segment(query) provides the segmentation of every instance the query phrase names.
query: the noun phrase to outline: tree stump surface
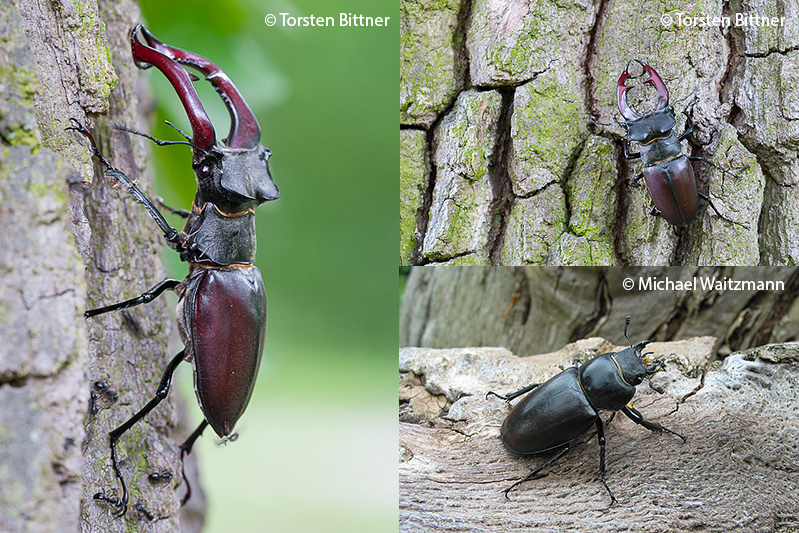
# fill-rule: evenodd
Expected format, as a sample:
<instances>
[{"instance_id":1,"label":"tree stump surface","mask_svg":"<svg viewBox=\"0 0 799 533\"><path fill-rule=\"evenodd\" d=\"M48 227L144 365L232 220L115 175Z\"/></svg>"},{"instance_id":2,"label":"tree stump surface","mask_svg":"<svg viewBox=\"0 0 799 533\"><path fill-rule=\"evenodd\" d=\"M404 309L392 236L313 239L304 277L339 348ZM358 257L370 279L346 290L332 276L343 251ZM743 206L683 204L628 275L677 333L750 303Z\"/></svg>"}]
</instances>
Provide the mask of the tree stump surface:
<instances>
[{"instance_id":1,"label":"tree stump surface","mask_svg":"<svg viewBox=\"0 0 799 533\"><path fill-rule=\"evenodd\" d=\"M465 348L451 349L405 348L400 350L400 427L399 431L400 525L401 532L457 531L504 532L689 532L786 532L799 529L799 343L774 344L731 354L722 361L715 360L714 337L696 337L685 341L649 344L652 359L666 363L666 369L654 375L652 382L666 390L663 396L641 384L631 404L647 418L686 436L686 443L673 435L652 433L621 414L603 413L606 437L607 482L619 502L613 506L599 479L599 448L594 429L574 441L571 450L537 477L513 489L506 500L501 492L551 456L519 456L506 451L499 437L499 429L510 408L505 401L484 395L490 390L503 394L543 381L579 361L622 348L599 338L577 341L550 355L518 357L503 348Z\"/></svg>"}]
</instances>

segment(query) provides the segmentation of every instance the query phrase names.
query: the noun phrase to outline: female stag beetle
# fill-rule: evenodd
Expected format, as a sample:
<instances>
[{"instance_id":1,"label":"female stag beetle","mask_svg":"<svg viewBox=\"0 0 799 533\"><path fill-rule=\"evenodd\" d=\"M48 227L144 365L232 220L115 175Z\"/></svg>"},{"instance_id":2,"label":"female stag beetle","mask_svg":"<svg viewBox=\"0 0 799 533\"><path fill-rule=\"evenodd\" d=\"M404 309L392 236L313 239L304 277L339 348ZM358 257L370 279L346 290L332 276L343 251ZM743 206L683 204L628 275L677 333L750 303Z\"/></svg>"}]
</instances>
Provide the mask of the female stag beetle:
<instances>
[{"instance_id":1,"label":"female stag beetle","mask_svg":"<svg viewBox=\"0 0 799 533\"><path fill-rule=\"evenodd\" d=\"M626 333L631 317L626 317L624 333L631 347L619 352L599 355L578 368L572 367L558 374L542 384L533 384L505 396L492 392L486 393L508 401L532 391L507 416L501 427L501 437L506 448L515 454L526 455L557 451L555 456L503 491L507 499L509 491L531 478L566 454L572 442L595 425L600 449L600 478L611 499L611 505L617 501L605 480L605 446L604 425L598 411L621 411L637 424L657 433L668 432L686 440L683 436L645 418L628 403L633 398L638 384L648 378L650 388L662 394L663 390L652 384L651 375L665 366L660 362L650 364L643 350L650 341L643 341L633 346Z\"/></svg>"},{"instance_id":2,"label":"female stag beetle","mask_svg":"<svg viewBox=\"0 0 799 533\"><path fill-rule=\"evenodd\" d=\"M106 169L105 174L120 182L142 204L158 225L169 243L189 265L189 275L183 280L166 279L140 296L123 302L85 312L86 318L150 302L169 288L179 295L177 312L179 332L186 347L168 363L155 397L126 422L109 433L112 467L123 489L119 498L99 492L93 498L111 504L120 517L127 511L128 491L117 460L116 445L119 438L167 396L174 370L182 360L191 361L194 367L195 391L205 419L180 448L182 460L208 425L223 439L231 439L235 424L245 410L253 390L265 340L267 305L262 276L254 264L256 245L254 210L260 203L279 198L279 192L270 175L268 164L270 151L259 144L260 126L239 91L223 71L204 57L166 45L138 24L130 34L133 59L139 68L156 67L165 75L175 89L190 120L193 136L185 141L159 141L145 134L123 127L117 128L144 136L159 144L187 144L193 148L193 163L198 189L190 212L175 212L188 218L182 233L170 226L155 206L132 181L103 157L89 131L75 119L71 128L89 138L94 155ZM205 75L219 93L231 116L231 128L224 145L217 142L214 129L193 86L189 73L182 65L190 66ZM170 479L172 474L151 474L150 479ZM182 502L186 503L191 494L187 482L187 493Z\"/></svg>"},{"instance_id":3,"label":"female stag beetle","mask_svg":"<svg viewBox=\"0 0 799 533\"><path fill-rule=\"evenodd\" d=\"M673 131L676 125L676 119L673 107L669 105L669 95L666 86L654 68L638 60L630 60L619 78L617 88L617 103L619 111L625 120L624 124L627 130L627 138L624 143L624 153L627 160L640 158L644 164L643 172L634 178L635 183L643 177L654 204L652 215L660 214L670 223L676 226L685 226L697 217L699 197L705 200L718 216L728 222L747 227L724 216L718 211L709 197L699 192L691 163L689 161L703 161L724 172L730 172L700 157L688 157L682 154L681 142L694 131L690 116L686 113L687 118L686 129L678 138ZM625 82L632 77L628 69L632 61L639 63L648 77L644 82L653 85L657 91L658 101L655 110L640 115L627 104L627 92L631 89ZM629 148L630 140L639 143L639 153L630 153Z\"/></svg>"}]
</instances>

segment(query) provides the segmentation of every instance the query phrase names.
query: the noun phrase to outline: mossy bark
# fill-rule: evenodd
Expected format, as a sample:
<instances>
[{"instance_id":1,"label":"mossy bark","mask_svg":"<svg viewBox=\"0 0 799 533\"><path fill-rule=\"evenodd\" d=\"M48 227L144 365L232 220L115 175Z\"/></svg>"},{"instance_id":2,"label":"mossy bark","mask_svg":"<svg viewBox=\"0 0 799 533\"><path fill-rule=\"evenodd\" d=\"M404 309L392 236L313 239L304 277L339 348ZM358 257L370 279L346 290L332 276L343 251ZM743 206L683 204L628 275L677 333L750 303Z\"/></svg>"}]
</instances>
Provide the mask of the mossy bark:
<instances>
[{"instance_id":1,"label":"mossy bark","mask_svg":"<svg viewBox=\"0 0 799 533\"><path fill-rule=\"evenodd\" d=\"M447 142L436 134L444 122L472 123L474 110L462 96L483 90L503 95L494 156L482 162L491 186L483 202L463 206L456 220L430 203L408 205L422 224L414 228L417 249L402 254L414 264L449 264L468 256L470 264L537 265L794 265L799 263L799 169L796 139L799 134L799 1L760 0L732 4L716 0L699 4L688 2L646 4L575 0L557 3L509 3L474 0L443 2L402 0L401 127L427 133L428 176L425 195L432 197L448 193L450 181L440 178L439 153L455 146L467 153L478 148L473 137L454 138ZM690 102L695 134L682 143L685 156L703 157L735 173L734 177L700 161L692 163L700 191L709 195L720 212L747 227L723 221L702 201L697 219L682 229L649 214L653 204L643 182L632 183L641 170L640 162L625 161L622 146L625 130L616 124L616 81L632 57L653 65L665 82L678 115L678 134L686 127L683 112ZM572 197L603 203L591 211L599 236L583 234L585 207L572 204ZM735 26L736 17L753 15L783 17L778 26ZM429 249L427 236L431 231L454 242L473 243L466 253L463 247ZM595 145L598 138L608 145L588 168L580 162L584 145ZM640 111L652 107L653 94L638 87L629 92L630 100ZM680 23L701 16L729 18L731 25L722 27ZM485 220L491 220L491 231L485 234Z\"/></svg>"},{"instance_id":2,"label":"mossy bark","mask_svg":"<svg viewBox=\"0 0 799 533\"><path fill-rule=\"evenodd\" d=\"M97 491L119 495L120 487L110 467L108 434L152 398L166 362L173 356L166 347L173 323L164 301L86 320L82 311L137 296L165 277L158 256L163 247L161 234L143 209L106 178L92 159L85 137L65 130L71 117L89 126L105 155L152 196L152 175L148 171L146 142L108 128L111 120L146 131L142 112L150 106L138 96L146 93L143 80L130 58L129 31L139 20L139 9L133 2L17 1L0 7L2 97L0 101L0 272L0 436L0 512L4 529L12 531L174 531L180 529L178 444L167 435L178 423L173 399L168 399L120 440L118 454L131 496L126 518L114 519L108 506L91 498ZM89 399L94 381L105 381L117 395L99 394L92 412ZM151 484L146 477L151 471L170 471L176 476L171 483ZM159 520L151 521L133 507L139 502Z\"/></svg>"}]
</instances>

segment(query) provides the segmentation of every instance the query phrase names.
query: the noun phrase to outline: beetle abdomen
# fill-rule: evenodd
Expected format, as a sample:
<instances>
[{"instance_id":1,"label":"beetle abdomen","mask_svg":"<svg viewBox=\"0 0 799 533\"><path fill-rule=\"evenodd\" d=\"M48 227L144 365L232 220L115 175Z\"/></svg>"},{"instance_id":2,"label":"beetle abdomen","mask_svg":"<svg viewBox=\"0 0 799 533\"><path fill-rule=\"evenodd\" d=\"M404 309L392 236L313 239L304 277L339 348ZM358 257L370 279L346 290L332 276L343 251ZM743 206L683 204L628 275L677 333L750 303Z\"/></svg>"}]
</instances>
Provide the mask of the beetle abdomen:
<instances>
[{"instance_id":1,"label":"beetle abdomen","mask_svg":"<svg viewBox=\"0 0 799 533\"><path fill-rule=\"evenodd\" d=\"M686 156L682 155L663 163L645 167L643 171L646 184L653 201L663 218L674 225L683 226L689 223L696 217L698 208L698 192L696 182L691 164Z\"/></svg>"},{"instance_id":2,"label":"beetle abdomen","mask_svg":"<svg viewBox=\"0 0 799 533\"><path fill-rule=\"evenodd\" d=\"M195 388L200 405L206 419L217 434L222 437L229 435L248 404L259 368L266 330L266 296L260 272L255 266L241 268L219 269L203 269L196 278L192 279L183 303L184 313L188 313L186 325L190 328L189 342L193 353L195 370Z\"/></svg>"},{"instance_id":3,"label":"beetle abdomen","mask_svg":"<svg viewBox=\"0 0 799 533\"><path fill-rule=\"evenodd\" d=\"M519 454L534 454L558 447L571 441L588 431L595 422L598 415L588 402L585 395L579 388L576 368L569 368L538 387L525 397L509 414L502 425L501 432L503 443L509 451Z\"/></svg>"}]
</instances>

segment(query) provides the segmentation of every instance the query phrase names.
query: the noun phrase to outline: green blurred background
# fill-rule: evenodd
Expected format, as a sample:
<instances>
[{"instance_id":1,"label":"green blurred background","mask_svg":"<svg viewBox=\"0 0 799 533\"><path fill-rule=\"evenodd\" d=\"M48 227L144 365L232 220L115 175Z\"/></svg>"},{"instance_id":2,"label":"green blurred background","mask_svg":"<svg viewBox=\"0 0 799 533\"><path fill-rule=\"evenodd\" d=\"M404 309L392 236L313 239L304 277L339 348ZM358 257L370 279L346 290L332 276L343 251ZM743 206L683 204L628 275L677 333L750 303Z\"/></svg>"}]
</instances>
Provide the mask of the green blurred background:
<instances>
[{"instance_id":1,"label":"green blurred background","mask_svg":"<svg viewBox=\"0 0 799 533\"><path fill-rule=\"evenodd\" d=\"M240 89L261 123L263 144L274 152L269 165L283 196L277 201L264 204L257 210L258 240L257 266L262 271L268 293L268 332L264 360L253 400L238 427L241 439L219 447L209 431L196 447L208 504L206 531L349 532L397 531L396 403L396 342L398 315L395 291L397 147L395 119L399 10L396 1L213 0L164 2L141 0L144 24L163 42L204 55L223 68ZM166 147L152 150L158 190L169 206L189 208L195 191L190 150L184 147ZM185 113L169 83L154 69L147 72L157 106L151 133L158 138L178 139L176 132L163 124L164 118L190 132ZM281 27L279 12L299 16L338 16L342 12L391 18L388 27ZM220 138L227 135L230 117L209 83L195 83ZM185 365L178 381L197 422L202 419L192 389L190 369ZM163 257L171 276L184 277L188 268L167 250ZM268 28L263 19L268 13L278 15L278 24Z\"/></svg>"}]
</instances>

